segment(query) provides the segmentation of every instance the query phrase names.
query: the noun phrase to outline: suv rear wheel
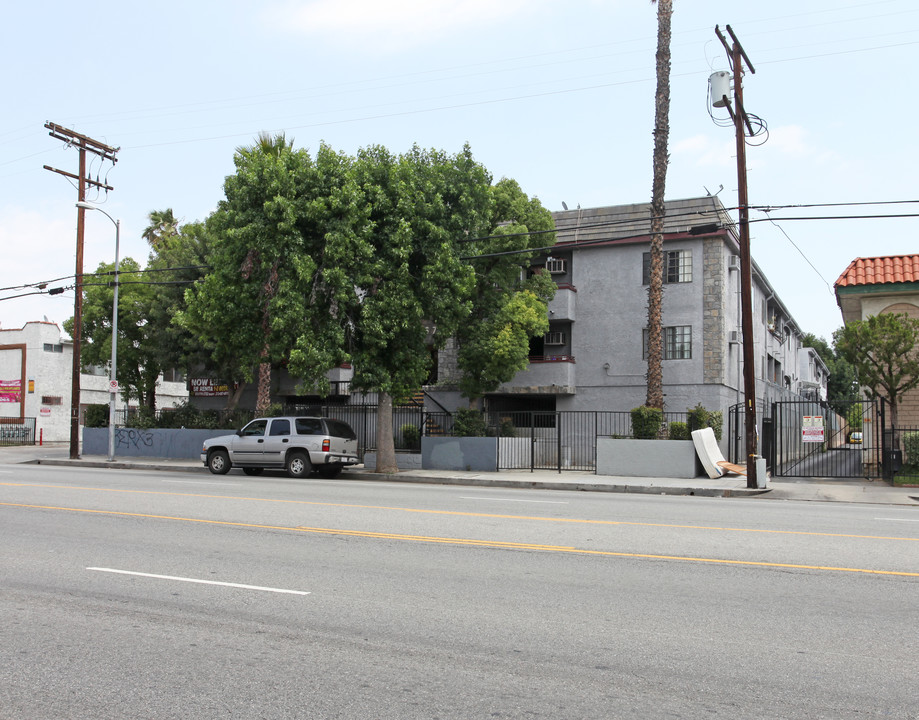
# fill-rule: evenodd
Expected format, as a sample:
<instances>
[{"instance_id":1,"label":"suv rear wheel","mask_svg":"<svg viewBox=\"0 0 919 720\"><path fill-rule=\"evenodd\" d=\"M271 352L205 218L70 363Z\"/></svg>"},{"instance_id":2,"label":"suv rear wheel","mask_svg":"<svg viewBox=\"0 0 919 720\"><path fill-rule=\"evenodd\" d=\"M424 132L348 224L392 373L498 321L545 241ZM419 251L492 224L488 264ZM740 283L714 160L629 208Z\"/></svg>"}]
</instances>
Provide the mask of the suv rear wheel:
<instances>
[{"instance_id":1,"label":"suv rear wheel","mask_svg":"<svg viewBox=\"0 0 919 720\"><path fill-rule=\"evenodd\" d=\"M300 451L295 451L288 456L287 463L287 472L290 477L295 478L301 478L309 476L312 471L312 465L307 455Z\"/></svg>"}]
</instances>

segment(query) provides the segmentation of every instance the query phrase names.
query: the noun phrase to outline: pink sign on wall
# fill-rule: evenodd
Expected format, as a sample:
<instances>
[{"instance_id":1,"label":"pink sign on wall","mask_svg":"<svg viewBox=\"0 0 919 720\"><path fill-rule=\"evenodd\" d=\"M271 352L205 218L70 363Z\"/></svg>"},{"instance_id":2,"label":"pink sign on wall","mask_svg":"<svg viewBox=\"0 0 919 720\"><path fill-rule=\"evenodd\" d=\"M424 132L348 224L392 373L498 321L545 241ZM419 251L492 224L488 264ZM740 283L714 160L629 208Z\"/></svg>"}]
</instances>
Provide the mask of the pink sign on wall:
<instances>
[{"instance_id":1,"label":"pink sign on wall","mask_svg":"<svg viewBox=\"0 0 919 720\"><path fill-rule=\"evenodd\" d=\"M21 403L22 389L20 378L15 380L0 380L0 403Z\"/></svg>"}]
</instances>

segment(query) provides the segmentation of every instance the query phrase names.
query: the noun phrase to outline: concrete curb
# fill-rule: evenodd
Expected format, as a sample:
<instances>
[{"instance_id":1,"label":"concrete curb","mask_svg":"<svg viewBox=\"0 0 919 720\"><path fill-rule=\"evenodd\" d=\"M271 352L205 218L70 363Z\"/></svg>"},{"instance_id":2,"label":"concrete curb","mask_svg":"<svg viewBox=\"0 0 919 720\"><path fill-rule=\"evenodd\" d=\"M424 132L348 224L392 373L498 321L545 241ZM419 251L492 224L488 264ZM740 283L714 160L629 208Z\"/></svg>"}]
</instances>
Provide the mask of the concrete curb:
<instances>
[{"instance_id":1,"label":"concrete curb","mask_svg":"<svg viewBox=\"0 0 919 720\"><path fill-rule=\"evenodd\" d=\"M462 475L425 475L404 473L392 474L344 470L339 479L374 482L386 482L508 488L662 495L713 497L746 497L760 495L770 492L772 488L756 489L645 484L640 482L631 483L575 482L568 481L532 480L486 476L478 474ZM172 472L208 472L204 466L192 463L144 462L95 460L45 459L27 461L31 464L40 464L52 466L70 466L103 469L125 469Z\"/></svg>"}]
</instances>

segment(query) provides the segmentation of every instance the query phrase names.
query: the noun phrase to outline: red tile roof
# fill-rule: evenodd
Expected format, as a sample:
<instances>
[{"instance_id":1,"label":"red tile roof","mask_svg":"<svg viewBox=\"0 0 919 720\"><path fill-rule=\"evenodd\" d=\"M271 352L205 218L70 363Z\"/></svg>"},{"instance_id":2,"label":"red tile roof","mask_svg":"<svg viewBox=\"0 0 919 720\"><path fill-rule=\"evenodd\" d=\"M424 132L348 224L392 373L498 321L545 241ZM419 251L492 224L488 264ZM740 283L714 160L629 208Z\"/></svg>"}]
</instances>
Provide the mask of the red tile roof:
<instances>
[{"instance_id":1,"label":"red tile roof","mask_svg":"<svg viewBox=\"0 0 919 720\"><path fill-rule=\"evenodd\" d=\"M866 258L859 258L851 262L836 282L836 287L858 286L896 283L914 283L919 282L919 254Z\"/></svg>"}]
</instances>

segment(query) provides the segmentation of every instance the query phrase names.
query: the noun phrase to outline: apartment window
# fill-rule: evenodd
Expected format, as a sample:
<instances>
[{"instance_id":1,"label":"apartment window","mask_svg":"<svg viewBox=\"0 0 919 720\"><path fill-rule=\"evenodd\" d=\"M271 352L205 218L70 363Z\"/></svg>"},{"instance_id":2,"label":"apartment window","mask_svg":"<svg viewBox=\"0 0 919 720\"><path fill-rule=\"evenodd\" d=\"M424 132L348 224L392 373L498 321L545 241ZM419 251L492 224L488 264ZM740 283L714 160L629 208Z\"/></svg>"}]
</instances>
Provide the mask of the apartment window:
<instances>
[{"instance_id":1,"label":"apartment window","mask_svg":"<svg viewBox=\"0 0 919 720\"><path fill-rule=\"evenodd\" d=\"M63 345L59 344L43 343L43 350L46 352L63 353Z\"/></svg>"},{"instance_id":2,"label":"apartment window","mask_svg":"<svg viewBox=\"0 0 919 720\"><path fill-rule=\"evenodd\" d=\"M565 274L567 270L567 261L563 258L557 258L549 257L546 262L546 270L551 274Z\"/></svg>"},{"instance_id":3,"label":"apartment window","mask_svg":"<svg viewBox=\"0 0 919 720\"><path fill-rule=\"evenodd\" d=\"M62 397L58 396L42 396L41 401L41 405L55 406L62 405L63 401Z\"/></svg>"},{"instance_id":4,"label":"apartment window","mask_svg":"<svg viewBox=\"0 0 919 720\"><path fill-rule=\"evenodd\" d=\"M664 282L669 284L674 283L686 283L692 281L692 258L690 250L664 251ZM648 285L650 281L650 252L643 253L643 284Z\"/></svg>"},{"instance_id":5,"label":"apartment window","mask_svg":"<svg viewBox=\"0 0 919 720\"><path fill-rule=\"evenodd\" d=\"M544 335L544 345L565 345L565 333L561 331L550 331Z\"/></svg>"},{"instance_id":6,"label":"apartment window","mask_svg":"<svg viewBox=\"0 0 919 720\"><path fill-rule=\"evenodd\" d=\"M691 326L675 326L664 328L664 359L691 359L692 351L692 330Z\"/></svg>"},{"instance_id":7,"label":"apartment window","mask_svg":"<svg viewBox=\"0 0 919 720\"><path fill-rule=\"evenodd\" d=\"M164 382L186 382L186 376L183 370L176 368L169 368L162 371Z\"/></svg>"},{"instance_id":8,"label":"apartment window","mask_svg":"<svg viewBox=\"0 0 919 720\"><path fill-rule=\"evenodd\" d=\"M664 360L682 359L692 359L692 326L671 326L663 328ZM648 329L643 329L643 360L648 358L648 340L649 336Z\"/></svg>"}]
</instances>

